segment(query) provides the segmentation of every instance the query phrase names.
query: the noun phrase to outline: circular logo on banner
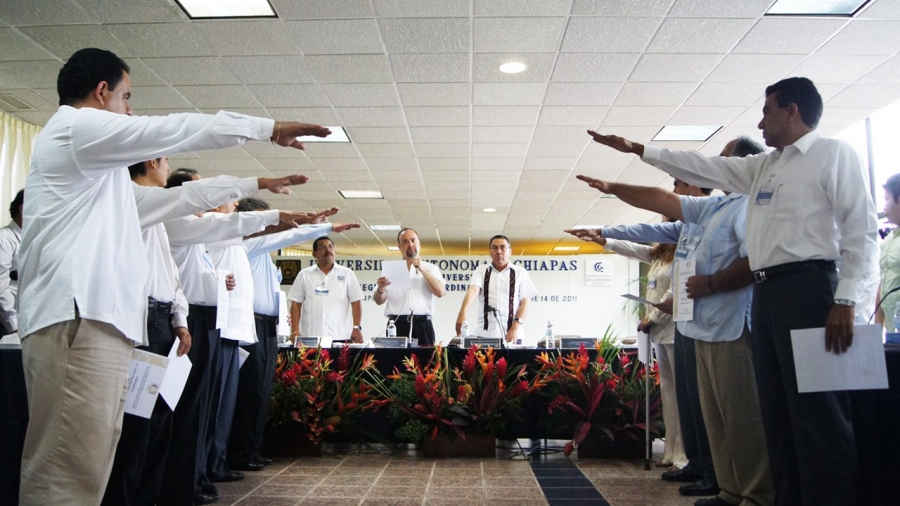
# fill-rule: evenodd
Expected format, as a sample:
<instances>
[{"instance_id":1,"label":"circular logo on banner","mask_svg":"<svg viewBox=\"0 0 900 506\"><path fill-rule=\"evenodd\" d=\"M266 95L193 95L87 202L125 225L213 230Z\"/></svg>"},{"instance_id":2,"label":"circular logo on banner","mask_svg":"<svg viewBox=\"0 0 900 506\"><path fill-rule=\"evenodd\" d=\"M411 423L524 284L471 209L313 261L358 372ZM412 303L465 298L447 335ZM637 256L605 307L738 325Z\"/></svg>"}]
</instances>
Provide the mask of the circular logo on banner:
<instances>
[{"instance_id":1,"label":"circular logo on banner","mask_svg":"<svg viewBox=\"0 0 900 506\"><path fill-rule=\"evenodd\" d=\"M603 272L604 270L603 262L597 262L594 264L594 268L595 272Z\"/></svg>"}]
</instances>

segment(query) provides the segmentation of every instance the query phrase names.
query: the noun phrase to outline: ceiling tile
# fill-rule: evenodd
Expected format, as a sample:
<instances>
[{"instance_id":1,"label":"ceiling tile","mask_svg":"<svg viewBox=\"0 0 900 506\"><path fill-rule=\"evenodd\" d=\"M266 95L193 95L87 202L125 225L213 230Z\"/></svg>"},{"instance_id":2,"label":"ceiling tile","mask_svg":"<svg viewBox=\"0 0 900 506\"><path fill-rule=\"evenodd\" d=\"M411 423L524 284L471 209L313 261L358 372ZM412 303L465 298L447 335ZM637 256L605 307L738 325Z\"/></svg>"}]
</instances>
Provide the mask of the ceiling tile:
<instances>
[{"instance_id":1,"label":"ceiling tile","mask_svg":"<svg viewBox=\"0 0 900 506\"><path fill-rule=\"evenodd\" d=\"M528 148L528 144L522 143L480 143L472 145L472 157L524 157Z\"/></svg>"},{"instance_id":2,"label":"ceiling tile","mask_svg":"<svg viewBox=\"0 0 900 506\"><path fill-rule=\"evenodd\" d=\"M886 104L892 103L900 97L900 89L895 85L881 84L883 85L856 84L850 86L825 103L825 108L838 107L875 108L879 108Z\"/></svg>"},{"instance_id":3,"label":"ceiling tile","mask_svg":"<svg viewBox=\"0 0 900 506\"><path fill-rule=\"evenodd\" d=\"M723 2L719 0L677 0L667 14L671 16L696 17L750 18L757 18L763 16L773 2L770 0L743 0L739 2Z\"/></svg>"},{"instance_id":4,"label":"ceiling tile","mask_svg":"<svg viewBox=\"0 0 900 506\"><path fill-rule=\"evenodd\" d=\"M444 106L469 105L471 101L471 85L467 83L398 83L397 86L403 106Z\"/></svg>"},{"instance_id":5,"label":"ceiling tile","mask_svg":"<svg viewBox=\"0 0 900 506\"><path fill-rule=\"evenodd\" d=\"M564 158L565 157L549 158L545 158L527 157L523 169L525 171L541 171L545 170L556 171L571 171L575 166L578 159L577 157Z\"/></svg>"},{"instance_id":6,"label":"ceiling tile","mask_svg":"<svg viewBox=\"0 0 900 506\"><path fill-rule=\"evenodd\" d=\"M620 53L560 53L552 78L553 82L621 82L627 79L639 58L640 54Z\"/></svg>"},{"instance_id":7,"label":"ceiling tile","mask_svg":"<svg viewBox=\"0 0 900 506\"><path fill-rule=\"evenodd\" d=\"M390 58L394 77L397 82L439 82L443 83L456 82L469 82L469 55L465 53L451 53L449 54L392 54Z\"/></svg>"},{"instance_id":8,"label":"ceiling tile","mask_svg":"<svg viewBox=\"0 0 900 506\"><path fill-rule=\"evenodd\" d=\"M579 143L531 143L527 154L529 158L534 157L576 157L581 155L585 148L587 141Z\"/></svg>"},{"instance_id":9,"label":"ceiling tile","mask_svg":"<svg viewBox=\"0 0 900 506\"><path fill-rule=\"evenodd\" d=\"M549 83L544 99L544 105L571 105L611 105L623 85L619 83Z\"/></svg>"},{"instance_id":10,"label":"ceiling tile","mask_svg":"<svg viewBox=\"0 0 900 506\"><path fill-rule=\"evenodd\" d=\"M190 103L199 108L211 108L232 110L238 107L261 107L261 104L253 94L244 87L239 86L181 86L177 87L177 91L184 95Z\"/></svg>"},{"instance_id":11,"label":"ceiling tile","mask_svg":"<svg viewBox=\"0 0 900 506\"><path fill-rule=\"evenodd\" d=\"M306 143L304 152L320 169L327 167L339 170L349 170L347 163L357 163L359 159L354 157L358 156L358 152L353 144L345 143ZM333 159L326 162L321 161L324 159ZM360 171L364 171L363 167Z\"/></svg>"},{"instance_id":12,"label":"ceiling tile","mask_svg":"<svg viewBox=\"0 0 900 506\"><path fill-rule=\"evenodd\" d=\"M478 171L472 173L472 182L504 182L511 183L518 182L522 172L517 170L499 170L495 171Z\"/></svg>"},{"instance_id":13,"label":"ceiling tile","mask_svg":"<svg viewBox=\"0 0 900 506\"><path fill-rule=\"evenodd\" d=\"M397 96L397 92L393 84L383 83L377 84L326 84L322 86L332 105L337 106L399 106L400 103Z\"/></svg>"},{"instance_id":14,"label":"ceiling tile","mask_svg":"<svg viewBox=\"0 0 900 506\"><path fill-rule=\"evenodd\" d=\"M860 55L856 56L842 55L823 55L815 54L810 56L802 63L790 72L786 77L801 76L806 77L817 83L847 83L852 82L866 74L888 59L884 56L874 56Z\"/></svg>"},{"instance_id":15,"label":"ceiling tile","mask_svg":"<svg viewBox=\"0 0 900 506\"><path fill-rule=\"evenodd\" d=\"M668 124L675 125L725 125L730 123L747 108L743 107L723 107L683 106L678 109L673 116L669 119Z\"/></svg>"},{"instance_id":16,"label":"ceiling tile","mask_svg":"<svg viewBox=\"0 0 900 506\"><path fill-rule=\"evenodd\" d=\"M698 106L748 106L754 103L758 99L764 96L765 86L755 83L702 83L685 103L685 105Z\"/></svg>"},{"instance_id":17,"label":"ceiling tile","mask_svg":"<svg viewBox=\"0 0 900 506\"><path fill-rule=\"evenodd\" d=\"M473 91L473 105L499 106L510 105L542 105L546 84L542 83L475 83Z\"/></svg>"},{"instance_id":18,"label":"ceiling tile","mask_svg":"<svg viewBox=\"0 0 900 506\"><path fill-rule=\"evenodd\" d=\"M410 127L410 134L414 142L419 143L466 143L470 141L470 131L469 127Z\"/></svg>"},{"instance_id":19,"label":"ceiling tile","mask_svg":"<svg viewBox=\"0 0 900 506\"><path fill-rule=\"evenodd\" d=\"M507 16L522 17L545 16L564 16L568 15L571 3L571 0L545 0L540 2L536 2L529 0L474 0L474 12L475 16Z\"/></svg>"},{"instance_id":20,"label":"ceiling tile","mask_svg":"<svg viewBox=\"0 0 900 506\"><path fill-rule=\"evenodd\" d=\"M572 11L572 16L630 16L637 12L649 16L662 16L666 14L671 6L672 0L630 0L627 2L620 2L605 0L574 0L574 5Z\"/></svg>"},{"instance_id":21,"label":"ceiling tile","mask_svg":"<svg viewBox=\"0 0 900 506\"><path fill-rule=\"evenodd\" d=\"M97 23L97 21L84 12L73 0L43 0L42 1L12 2L5 2L0 18L11 25L56 25Z\"/></svg>"},{"instance_id":22,"label":"ceiling tile","mask_svg":"<svg viewBox=\"0 0 900 506\"><path fill-rule=\"evenodd\" d=\"M409 126L468 126L470 122L470 107L405 107L404 109Z\"/></svg>"},{"instance_id":23,"label":"ceiling tile","mask_svg":"<svg viewBox=\"0 0 900 506\"><path fill-rule=\"evenodd\" d=\"M328 100L319 84L258 84L256 85L248 85L247 88L259 101L264 107L313 107L330 105Z\"/></svg>"},{"instance_id":24,"label":"ceiling tile","mask_svg":"<svg viewBox=\"0 0 900 506\"><path fill-rule=\"evenodd\" d=\"M344 0L337 2L324 2L320 0L270 0L271 4L282 19L341 19L374 17L374 13L368 0Z\"/></svg>"},{"instance_id":25,"label":"ceiling tile","mask_svg":"<svg viewBox=\"0 0 900 506\"><path fill-rule=\"evenodd\" d=\"M538 126L534 131L534 135L531 141L535 143L571 143L575 141L586 141L590 138L586 134L586 130L594 127L593 122L584 126Z\"/></svg>"},{"instance_id":26,"label":"ceiling tile","mask_svg":"<svg viewBox=\"0 0 900 506\"><path fill-rule=\"evenodd\" d=\"M698 86L694 83L649 83L643 82L639 83L629 82L624 85L615 101L615 105L647 105L651 106L660 105L680 105Z\"/></svg>"},{"instance_id":27,"label":"ceiling tile","mask_svg":"<svg viewBox=\"0 0 900 506\"><path fill-rule=\"evenodd\" d=\"M374 5L377 16L384 18L423 17L465 17L469 15L469 0L443 0L439 2L423 2L419 0L375 0Z\"/></svg>"},{"instance_id":28,"label":"ceiling tile","mask_svg":"<svg viewBox=\"0 0 900 506\"><path fill-rule=\"evenodd\" d=\"M285 25L302 52L307 55L320 54L384 53L384 50L376 23L371 19L352 19L350 20L328 20L286 21Z\"/></svg>"},{"instance_id":29,"label":"ceiling tile","mask_svg":"<svg viewBox=\"0 0 900 506\"><path fill-rule=\"evenodd\" d=\"M59 107L59 102L54 90L52 95L48 93L39 94L32 90L24 89L3 89L0 93L6 94L10 94L28 104L38 111L56 112ZM1 106L7 113L14 113L18 110L15 110Z\"/></svg>"},{"instance_id":30,"label":"ceiling tile","mask_svg":"<svg viewBox=\"0 0 900 506\"><path fill-rule=\"evenodd\" d=\"M710 73L722 59L722 55L706 54L644 54L640 59L630 78L631 81L670 82L701 82L706 75Z\"/></svg>"},{"instance_id":31,"label":"ceiling tile","mask_svg":"<svg viewBox=\"0 0 900 506\"><path fill-rule=\"evenodd\" d=\"M474 53L473 58L473 81L478 82L546 82L550 77L556 57L555 53ZM528 65L525 71L515 74L508 74L499 71L499 65L509 62L520 62Z\"/></svg>"},{"instance_id":32,"label":"ceiling tile","mask_svg":"<svg viewBox=\"0 0 900 506\"><path fill-rule=\"evenodd\" d=\"M11 28L0 28L0 45L3 49L0 53L0 61L50 60L54 57L39 45L25 37Z\"/></svg>"},{"instance_id":33,"label":"ceiling tile","mask_svg":"<svg viewBox=\"0 0 900 506\"><path fill-rule=\"evenodd\" d=\"M349 126L375 127L386 126L400 126L405 125L405 121L402 108L396 107L335 107L335 111L343 121L342 125Z\"/></svg>"},{"instance_id":34,"label":"ceiling tile","mask_svg":"<svg viewBox=\"0 0 900 506\"><path fill-rule=\"evenodd\" d=\"M863 77L859 79L858 83L875 84L900 84L900 56L894 56L877 67Z\"/></svg>"},{"instance_id":35,"label":"ceiling tile","mask_svg":"<svg viewBox=\"0 0 900 506\"><path fill-rule=\"evenodd\" d=\"M195 28L212 49L220 56L265 55L297 55L298 49L281 19L266 19L264 20L236 20L209 22L192 23Z\"/></svg>"},{"instance_id":36,"label":"ceiling tile","mask_svg":"<svg viewBox=\"0 0 900 506\"><path fill-rule=\"evenodd\" d=\"M817 50L817 54L871 55L892 55L900 51L900 21L853 20L850 24L846 26L823 46Z\"/></svg>"},{"instance_id":37,"label":"ceiling tile","mask_svg":"<svg viewBox=\"0 0 900 506\"><path fill-rule=\"evenodd\" d=\"M45 88L56 83L57 77L62 65L57 60L46 60L44 61L28 61L0 62L0 83L3 87L10 88Z\"/></svg>"},{"instance_id":38,"label":"ceiling tile","mask_svg":"<svg viewBox=\"0 0 900 506\"><path fill-rule=\"evenodd\" d=\"M186 21L187 17L174 3L149 1L131 2L122 2L118 0L77 0L77 4L83 8L91 17L102 23L153 23Z\"/></svg>"},{"instance_id":39,"label":"ceiling tile","mask_svg":"<svg viewBox=\"0 0 900 506\"><path fill-rule=\"evenodd\" d=\"M417 143L415 146L416 155L422 157L445 158L450 158L465 157L469 156L469 143L436 143L432 144L426 143Z\"/></svg>"},{"instance_id":40,"label":"ceiling tile","mask_svg":"<svg viewBox=\"0 0 900 506\"><path fill-rule=\"evenodd\" d=\"M418 170L417 161L416 159L404 158L371 158L366 160L366 164L372 172L387 170L406 170L404 171ZM423 161L419 159L418 162L419 167Z\"/></svg>"},{"instance_id":41,"label":"ceiling tile","mask_svg":"<svg viewBox=\"0 0 900 506\"><path fill-rule=\"evenodd\" d=\"M314 162L315 167L323 173L333 170L343 170L366 171L366 165L362 159L357 157L352 157L356 154L345 146L341 148L349 153L348 157L325 157L317 158Z\"/></svg>"},{"instance_id":42,"label":"ceiling tile","mask_svg":"<svg viewBox=\"0 0 900 506\"><path fill-rule=\"evenodd\" d=\"M144 109L187 109L192 108L191 104L180 94L176 92L173 88L166 86L133 86L131 90L132 94L130 101L131 106L137 111Z\"/></svg>"},{"instance_id":43,"label":"ceiling tile","mask_svg":"<svg viewBox=\"0 0 900 506\"><path fill-rule=\"evenodd\" d=\"M533 127L487 127L477 126L472 128L472 141L476 143L505 142L529 142L532 135Z\"/></svg>"},{"instance_id":44,"label":"ceiling tile","mask_svg":"<svg viewBox=\"0 0 900 506\"><path fill-rule=\"evenodd\" d=\"M278 108L270 107L266 109L274 119L304 122L323 125L341 125L341 121L337 116L332 108L321 107L301 108Z\"/></svg>"},{"instance_id":45,"label":"ceiling tile","mask_svg":"<svg viewBox=\"0 0 900 506\"><path fill-rule=\"evenodd\" d=\"M731 52L738 53L775 54L810 54L839 30L848 21L841 19L806 19L798 17L768 17L759 20L756 24L737 45Z\"/></svg>"},{"instance_id":46,"label":"ceiling tile","mask_svg":"<svg viewBox=\"0 0 900 506\"><path fill-rule=\"evenodd\" d=\"M863 12L859 14L859 18L895 19L900 19L900 4L888 1L877 1L867 6L867 7Z\"/></svg>"},{"instance_id":47,"label":"ceiling tile","mask_svg":"<svg viewBox=\"0 0 900 506\"><path fill-rule=\"evenodd\" d=\"M377 20L388 51L392 53L444 53L465 52L469 51L469 20L465 18L391 18Z\"/></svg>"},{"instance_id":48,"label":"ceiling tile","mask_svg":"<svg viewBox=\"0 0 900 506\"><path fill-rule=\"evenodd\" d=\"M357 127L346 129L351 140L356 143L406 143L410 141L410 137L406 128L402 127L368 128L361 127Z\"/></svg>"},{"instance_id":49,"label":"ceiling tile","mask_svg":"<svg viewBox=\"0 0 900 506\"><path fill-rule=\"evenodd\" d=\"M499 107L475 106L473 109L473 126L526 126L535 124L540 108L524 106L522 107Z\"/></svg>"},{"instance_id":50,"label":"ceiling tile","mask_svg":"<svg viewBox=\"0 0 900 506\"><path fill-rule=\"evenodd\" d=\"M130 50L98 25L66 25L64 26L46 26L24 27L19 28L25 35L57 57L63 60L68 59L78 48L102 48L112 51L122 58L131 56Z\"/></svg>"},{"instance_id":51,"label":"ceiling tile","mask_svg":"<svg viewBox=\"0 0 900 506\"><path fill-rule=\"evenodd\" d=\"M220 59L213 57L190 57L188 58L143 58L142 62L146 63L157 75L168 83L174 85L212 85L239 84L239 80L227 70Z\"/></svg>"},{"instance_id":52,"label":"ceiling tile","mask_svg":"<svg viewBox=\"0 0 900 506\"><path fill-rule=\"evenodd\" d=\"M331 55L327 56L306 56L307 65L319 82L326 83L390 82L394 80L390 69L390 65L385 55Z\"/></svg>"},{"instance_id":53,"label":"ceiling tile","mask_svg":"<svg viewBox=\"0 0 900 506\"><path fill-rule=\"evenodd\" d=\"M681 18L666 18L650 44L647 51L653 53L726 53L749 31L754 24L754 20L744 19Z\"/></svg>"},{"instance_id":54,"label":"ceiling tile","mask_svg":"<svg viewBox=\"0 0 900 506\"><path fill-rule=\"evenodd\" d=\"M433 170L431 171L422 171L421 176L426 184L437 182L451 181L466 182L470 181L470 175L468 171L464 170L444 171Z\"/></svg>"},{"instance_id":55,"label":"ceiling tile","mask_svg":"<svg viewBox=\"0 0 900 506\"><path fill-rule=\"evenodd\" d=\"M222 57L221 59L225 66L244 84L284 84L313 83L315 79L307 67L303 57L297 56L237 56L235 57Z\"/></svg>"},{"instance_id":56,"label":"ceiling tile","mask_svg":"<svg viewBox=\"0 0 900 506\"><path fill-rule=\"evenodd\" d=\"M552 52L557 50L566 18L474 18L474 52Z\"/></svg>"},{"instance_id":57,"label":"ceiling tile","mask_svg":"<svg viewBox=\"0 0 900 506\"><path fill-rule=\"evenodd\" d=\"M521 171L523 164L523 158L473 158L472 163L472 169L473 173L480 171L491 171L498 170L507 171L512 170Z\"/></svg>"},{"instance_id":58,"label":"ceiling tile","mask_svg":"<svg viewBox=\"0 0 900 506\"><path fill-rule=\"evenodd\" d=\"M708 82L741 82L774 83L782 78L805 59L804 55L752 54L728 54L719 64L712 73L704 79Z\"/></svg>"},{"instance_id":59,"label":"ceiling tile","mask_svg":"<svg viewBox=\"0 0 900 506\"><path fill-rule=\"evenodd\" d=\"M607 107L546 106L542 108L538 125L557 125L561 126L576 125L590 125L595 126L600 124L608 109Z\"/></svg>"},{"instance_id":60,"label":"ceiling tile","mask_svg":"<svg viewBox=\"0 0 900 506\"><path fill-rule=\"evenodd\" d=\"M326 175L331 184L332 187L344 189L343 182L360 182L373 181L372 175L367 171L349 171L329 170Z\"/></svg>"},{"instance_id":61,"label":"ceiling tile","mask_svg":"<svg viewBox=\"0 0 900 506\"><path fill-rule=\"evenodd\" d=\"M414 154L410 143L386 144L355 144L361 156L365 158L371 157L380 158L402 158L406 157L413 158Z\"/></svg>"},{"instance_id":62,"label":"ceiling tile","mask_svg":"<svg viewBox=\"0 0 900 506\"><path fill-rule=\"evenodd\" d=\"M603 125L608 126L653 126L665 124L674 111L674 107L659 106L647 107L621 106L615 106L610 108L608 113L603 121Z\"/></svg>"},{"instance_id":63,"label":"ceiling tile","mask_svg":"<svg viewBox=\"0 0 900 506\"><path fill-rule=\"evenodd\" d=\"M450 158L436 158L418 157L419 166L423 172L428 171L468 171L470 165L468 157Z\"/></svg>"},{"instance_id":64,"label":"ceiling tile","mask_svg":"<svg viewBox=\"0 0 900 506\"><path fill-rule=\"evenodd\" d=\"M103 25L105 29L124 44L135 56L155 56L163 58L171 58L181 56L214 56L214 52L195 29L195 25L191 23L156 23L150 24Z\"/></svg>"},{"instance_id":65,"label":"ceiling tile","mask_svg":"<svg viewBox=\"0 0 900 506\"><path fill-rule=\"evenodd\" d=\"M662 18L619 17L615 18L583 17L570 20L566 31L561 50L565 52L592 52L596 53L611 52L643 52L660 25Z\"/></svg>"}]
</instances>

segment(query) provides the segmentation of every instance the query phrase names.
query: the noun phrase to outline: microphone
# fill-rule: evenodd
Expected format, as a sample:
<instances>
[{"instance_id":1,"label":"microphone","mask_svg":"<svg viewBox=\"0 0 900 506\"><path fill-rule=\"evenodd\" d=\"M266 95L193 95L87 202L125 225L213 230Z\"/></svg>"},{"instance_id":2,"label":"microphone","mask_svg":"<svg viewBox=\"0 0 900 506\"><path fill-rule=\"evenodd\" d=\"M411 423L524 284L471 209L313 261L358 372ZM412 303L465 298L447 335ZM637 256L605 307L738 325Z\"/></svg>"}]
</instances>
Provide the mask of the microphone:
<instances>
[{"instance_id":1,"label":"microphone","mask_svg":"<svg viewBox=\"0 0 900 506\"><path fill-rule=\"evenodd\" d=\"M411 258L415 259L416 258L419 256L418 252L413 252L411 256ZM419 272L420 274L419 266L416 265L415 268L418 274Z\"/></svg>"}]
</instances>

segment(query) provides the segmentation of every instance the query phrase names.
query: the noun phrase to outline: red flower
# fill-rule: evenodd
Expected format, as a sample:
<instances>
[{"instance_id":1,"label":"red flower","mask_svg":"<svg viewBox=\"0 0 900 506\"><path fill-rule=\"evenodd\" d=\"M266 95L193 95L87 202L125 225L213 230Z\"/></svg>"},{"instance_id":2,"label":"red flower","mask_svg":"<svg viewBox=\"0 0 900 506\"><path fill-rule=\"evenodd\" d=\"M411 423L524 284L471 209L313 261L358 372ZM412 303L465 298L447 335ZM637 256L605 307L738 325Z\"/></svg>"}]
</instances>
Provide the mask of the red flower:
<instances>
[{"instance_id":1,"label":"red flower","mask_svg":"<svg viewBox=\"0 0 900 506\"><path fill-rule=\"evenodd\" d=\"M349 370L350 362L349 352L350 348L349 344L345 344L340 352L339 358L337 362L337 370L342 372Z\"/></svg>"},{"instance_id":2,"label":"red flower","mask_svg":"<svg viewBox=\"0 0 900 506\"><path fill-rule=\"evenodd\" d=\"M476 363L475 352L478 346L474 345L468 350L468 352L466 356L463 361L463 370L466 376L469 377L473 374L475 367Z\"/></svg>"},{"instance_id":3,"label":"red flower","mask_svg":"<svg viewBox=\"0 0 900 506\"><path fill-rule=\"evenodd\" d=\"M281 378L284 383L291 386L297 384L297 376L294 370L288 370L283 373Z\"/></svg>"},{"instance_id":4,"label":"red flower","mask_svg":"<svg viewBox=\"0 0 900 506\"><path fill-rule=\"evenodd\" d=\"M497 370L498 374L501 379L506 376L507 370L507 363L504 356L497 363Z\"/></svg>"},{"instance_id":5,"label":"red flower","mask_svg":"<svg viewBox=\"0 0 900 506\"><path fill-rule=\"evenodd\" d=\"M630 362L630 361L627 355L623 354L620 357L620 362L623 367L628 365Z\"/></svg>"}]
</instances>

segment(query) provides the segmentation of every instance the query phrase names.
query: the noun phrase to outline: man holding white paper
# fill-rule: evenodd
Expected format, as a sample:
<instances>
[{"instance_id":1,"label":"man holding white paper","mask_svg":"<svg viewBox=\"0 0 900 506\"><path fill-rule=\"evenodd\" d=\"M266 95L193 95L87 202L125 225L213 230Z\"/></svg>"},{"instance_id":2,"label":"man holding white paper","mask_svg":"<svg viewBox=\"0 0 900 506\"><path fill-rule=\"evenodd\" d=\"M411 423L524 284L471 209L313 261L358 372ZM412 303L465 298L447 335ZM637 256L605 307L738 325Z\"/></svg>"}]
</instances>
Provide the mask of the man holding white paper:
<instances>
[{"instance_id":1,"label":"man holding white paper","mask_svg":"<svg viewBox=\"0 0 900 506\"><path fill-rule=\"evenodd\" d=\"M441 270L431 262L423 262L419 254L421 247L417 232L410 228L403 228L398 235L398 246L401 254L406 263L405 278L402 269L399 275L389 279L383 272L377 281L377 288L372 297L378 306L387 303L384 314L395 323L398 336L407 336L418 341L420 345L432 345L436 341L432 320L435 310L435 299L444 296L445 288ZM391 283L402 281L409 284L410 288L402 289L390 288Z\"/></svg>"}]
</instances>

